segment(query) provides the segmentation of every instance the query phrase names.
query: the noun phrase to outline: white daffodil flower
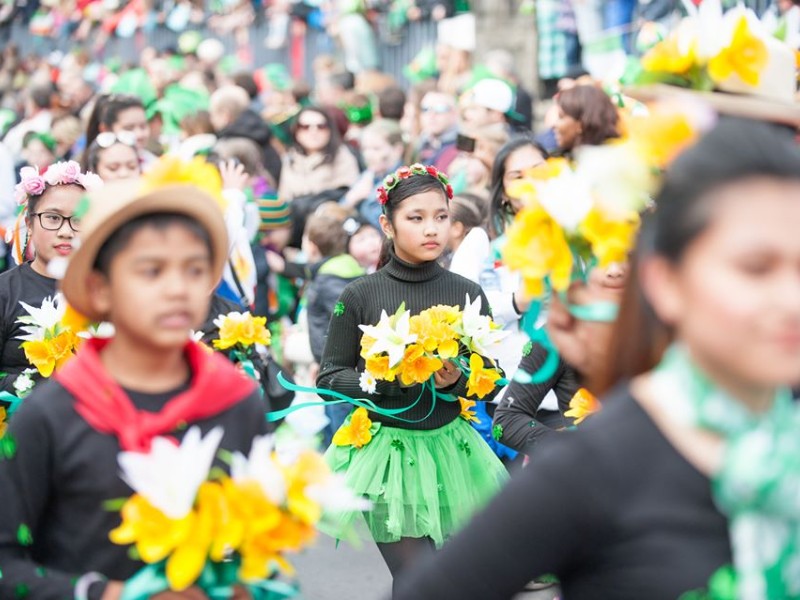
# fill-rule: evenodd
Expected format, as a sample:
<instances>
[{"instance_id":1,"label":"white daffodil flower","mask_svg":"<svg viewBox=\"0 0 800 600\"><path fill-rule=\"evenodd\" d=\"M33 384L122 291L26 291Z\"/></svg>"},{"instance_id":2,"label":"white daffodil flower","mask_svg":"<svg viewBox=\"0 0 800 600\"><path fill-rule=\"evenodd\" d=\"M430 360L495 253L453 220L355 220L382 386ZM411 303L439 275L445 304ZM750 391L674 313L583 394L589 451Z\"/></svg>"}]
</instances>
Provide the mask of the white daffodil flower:
<instances>
[{"instance_id":1,"label":"white daffodil flower","mask_svg":"<svg viewBox=\"0 0 800 600\"><path fill-rule=\"evenodd\" d=\"M376 326L370 325L359 325L360 329L368 336L376 340L375 344L371 347L369 355L373 356L385 352L389 355L390 368L400 363L405 353L406 346L417 340L417 334L410 334L410 311L404 311L391 317L383 310L380 320Z\"/></svg>"},{"instance_id":2,"label":"white daffodil flower","mask_svg":"<svg viewBox=\"0 0 800 600\"><path fill-rule=\"evenodd\" d=\"M593 202L610 219L622 219L628 217L631 213L643 210L651 199L646 191L654 189L655 180L647 163L639 157L633 144L623 143L610 145L581 147L578 152L576 174L579 179L586 182Z\"/></svg>"},{"instance_id":3,"label":"white daffodil flower","mask_svg":"<svg viewBox=\"0 0 800 600\"><path fill-rule=\"evenodd\" d=\"M134 452L121 452L118 457L118 462L122 471L121 477L134 491L142 496L153 506L172 519L181 519L190 512L194 503L200 486L207 478L215 455L224 432L222 427L215 427L203 438L199 427L194 426L188 430L179 446L167 438L157 437L153 439L150 451L146 453Z\"/></svg>"},{"instance_id":4,"label":"white daffodil flower","mask_svg":"<svg viewBox=\"0 0 800 600\"><path fill-rule=\"evenodd\" d=\"M575 231L591 209L593 205L590 187L585 179L580 177L570 168L564 168L561 173L554 177L537 182L537 200L552 218L568 232Z\"/></svg>"},{"instance_id":5,"label":"white daffodil flower","mask_svg":"<svg viewBox=\"0 0 800 600\"><path fill-rule=\"evenodd\" d=\"M235 453L232 458L231 469L231 478L235 481L253 481L257 482L266 496L276 505L281 505L285 502L287 492L285 478L274 455L274 437L269 435L255 437L249 455L246 459L241 453Z\"/></svg>"},{"instance_id":6,"label":"white daffodil flower","mask_svg":"<svg viewBox=\"0 0 800 600\"><path fill-rule=\"evenodd\" d=\"M24 325L23 330L26 334L17 338L26 341L40 341L44 339L47 331L52 331L62 320L66 311L67 305L61 294L57 294L53 297L46 297L39 308L34 307L24 302L19 303L28 312L28 316L21 316L16 320Z\"/></svg>"},{"instance_id":7,"label":"white daffodil flower","mask_svg":"<svg viewBox=\"0 0 800 600\"><path fill-rule=\"evenodd\" d=\"M473 302L467 294L465 306L462 316L461 332L465 338L469 338L467 345L471 351L475 352L486 358L497 359L497 355L500 348L500 342L508 336L510 332L505 331L493 325L491 317L481 314L482 302L481 296L477 296Z\"/></svg>"}]
</instances>

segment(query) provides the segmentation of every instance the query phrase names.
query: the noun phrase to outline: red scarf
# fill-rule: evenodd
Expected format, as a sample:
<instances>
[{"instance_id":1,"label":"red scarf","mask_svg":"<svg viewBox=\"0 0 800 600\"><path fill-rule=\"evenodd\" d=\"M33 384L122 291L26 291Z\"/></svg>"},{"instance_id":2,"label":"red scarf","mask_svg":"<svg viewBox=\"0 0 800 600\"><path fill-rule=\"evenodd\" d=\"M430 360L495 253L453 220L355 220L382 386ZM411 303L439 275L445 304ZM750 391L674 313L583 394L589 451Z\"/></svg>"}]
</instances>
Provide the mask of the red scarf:
<instances>
[{"instance_id":1,"label":"red scarf","mask_svg":"<svg viewBox=\"0 0 800 600\"><path fill-rule=\"evenodd\" d=\"M209 352L193 341L186 344L184 351L193 375L189 389L170 399L158 413L139 411L133 404L128 396L106 370L101 361L99 352L107 345L108 340L92 339L82 345L75 357L68 361L56 375L56 379L74 396L76 411L98 432L116 435L123 451L148 452L153 437L171 434L180 426L217 415L246 398L255 391L255 384L240 372L221 355Z\"/></svg>"}]
</instances>

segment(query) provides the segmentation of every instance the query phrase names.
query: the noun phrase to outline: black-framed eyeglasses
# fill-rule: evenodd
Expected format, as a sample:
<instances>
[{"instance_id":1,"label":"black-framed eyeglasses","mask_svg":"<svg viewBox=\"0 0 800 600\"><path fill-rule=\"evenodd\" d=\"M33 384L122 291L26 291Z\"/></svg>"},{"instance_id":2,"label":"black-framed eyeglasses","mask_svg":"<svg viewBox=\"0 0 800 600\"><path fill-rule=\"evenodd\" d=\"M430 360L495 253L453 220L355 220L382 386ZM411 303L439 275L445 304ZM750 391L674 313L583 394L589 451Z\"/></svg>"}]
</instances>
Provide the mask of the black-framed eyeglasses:
<instances>
[{"instance_id":1,"label":"black-framed eyeglasses","mask_svg":"<svg viewBox=\"0 0 800 600\"><path fill-rule=\"evenodd\" d=\"M32 213L32 216L38 217L41 226L44 230L53 231L59 231L66 220L73 232L77 232L80 231L80 219L74 216L75 215L67 217L58 213L52 212L42 212L38 213Z\"/></svg>"}]
</instances>

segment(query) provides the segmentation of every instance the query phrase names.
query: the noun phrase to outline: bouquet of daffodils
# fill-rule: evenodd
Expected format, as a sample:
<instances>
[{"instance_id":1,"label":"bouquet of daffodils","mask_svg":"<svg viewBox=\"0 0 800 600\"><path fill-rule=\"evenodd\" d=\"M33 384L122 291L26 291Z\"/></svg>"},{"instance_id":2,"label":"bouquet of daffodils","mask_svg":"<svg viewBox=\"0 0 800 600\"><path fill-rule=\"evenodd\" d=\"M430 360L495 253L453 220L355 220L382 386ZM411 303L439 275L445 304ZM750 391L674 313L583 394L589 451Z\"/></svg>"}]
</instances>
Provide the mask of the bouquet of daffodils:
<instances>
[{"instance_id":1,"label":"bouquet of daffodils","mask_svg":"<svg viewBox=\"0 0 800 600\"><path fill-rule=\"evenodd\" d=\"M256 317L248 312L231 312L224 315L220 315L212 322L219 330L218 337L212 340L213 349L226 353L233 362L242 366L245 372L255 380L259 381L258 371L253 364L263 358L262 354L271 343L271 333L266 326L266 317Z\"/></svg>"},{"instance_id":2,"label":"bouquet of daffodils","mask_svg":"<svg viewBox=\"0 0 800 600\"><path fill-rule=\"evenodd\" d=\"M503 376L495 360L499 343L508 335L489 316L481 314L481 297L471 301L467 295L464 311L456 306L434 306L414 316L402 304L392 317L383 311L378 325L359 325L363 333L361 340L361 356L365 361L365 369L360 378L361 390L367 393L375 393L378 381L398 381L404 386L431 383L434 373L443 367L444 361L451 360L469 377L467 395L482 398L492 391Z\"/></svg>"},{"instance_id":3,"label":"bouquet of daffodils","mask_svg":"<svg viewBox=\"0 0 800 600\"><path fill-rule=\"evenodd\" d=\"M21 347L33 368L26 369L15 381L14 388L19 398L23 398L29 395L39 377L48 378L72 356L84 337L107 337L114 334L109 324L92 325L81 315L71 309L61 294L57 294L53 297L46 297L39 308L19 302L28 314L18 317L17 322L23 325L24 335L19 338L23 340Z\"/></svg>"},{"instance_id":4,"label":"bouquet of daffodils","mask_svg":"<svg viewBox=\"0 0 800 600\"><path fill-rule=\"evenodd\" d=\"M328 515L349 511L369 509L369 503L351 493L344 483L343 477L332 473L322 457L307 444L293 442L276 446L274 435L255 438L248 458L238 453L229 456L230 475L211 467L224 431L215 427L203 437L198 427L191 427L179 446L167 438L155 438L149 453L121 452L118 458L123 478L135 492L121 507L122 524L110 532L110 540L119 545L135 544L136 554L148 565L125 584L123 599L142 600L165 590L181 591L197 585L211 598L229 598L236 586L244 586L253 598L262 600L289 597L297 591L292 586L270 578L278 571L291 576L293 570L285 555L307 548L316 538L318 524Z\"/></svg>"}]
</instances>

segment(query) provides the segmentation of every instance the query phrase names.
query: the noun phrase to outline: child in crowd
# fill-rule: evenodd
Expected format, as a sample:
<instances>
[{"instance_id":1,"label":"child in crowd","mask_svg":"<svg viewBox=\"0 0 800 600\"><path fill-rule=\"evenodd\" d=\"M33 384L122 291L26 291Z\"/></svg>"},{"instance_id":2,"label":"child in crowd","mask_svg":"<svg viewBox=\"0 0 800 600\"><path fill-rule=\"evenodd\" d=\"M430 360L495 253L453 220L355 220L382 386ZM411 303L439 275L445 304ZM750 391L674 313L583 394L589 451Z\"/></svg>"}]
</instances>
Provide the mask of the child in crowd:
<instances>
[{"instance_id":1,"label":"child in crowd","mask_svg":"<svg viewBox=\"0 0 800 600\"><path fill-rule=\"evenodd\" d=\"M374 273L377 269L379 263L383 241L383 234L371 223L358 218L349 218L344 223L344 227L349 236L347 250L356 260L367 273Z\"/></svg>"},{"instance_id":2,"label":"child in crowd","mask_svg":"<svg viewBox=\"0 0 800 600\"><path fill-rule=\"evenodd\" d=\"M91 197L89 209L82 222L82 245L72 254L62 286L69 304L93 321L111 321L117 333L111 340L89 340L52 381L40 386L26 399L10 423L3 446L10 449L0 463L0 561L0 598L20 597L20 589L32 598L85 598L111 600L120 598L125 581L143 566L125 547L111 544L108 533L119 524L119 514L103 508L107 501L131 495L131 490L118 474L117 456L120 451L147 451L155 436L184 437L188 426L198 426L204 435L218 425L225 429L220 447L229 452L248 452L254 437L266 431L263 406L254 384L221 356L206 351L188 337L207 317L210 296L228 258L226 225L216 200L209 193L185 184L145 188L138 179L110 184Z\"/></svg>"},{"instance_id":3,"label":"child in crowd","mask_svg":"<svg viewBox=\"0 0 800 600\"><path fill-rule=\"evenodd\" d=\"M303 249L311 266L311 279L306 290L305 300L308 322L308 331L311 351L317 366L321 361L330 321L334 314L336 304L345 287L351 282L366 274L364 269L353 256L346 252L348 237L341 220L315 214L307 221L303 243ZM330 423L326 431L326 440L328 444L334 432L341 426L351 407L342 405L331 405L324 408Z\"/></svg>"},{"instance_id":4,"label":"child in crowd","mask_svg":"<svg viewBox=\"0 0 800 600\"><path fill-rule=\"evenodd\" d=\"M98 135L88 148L84 167L88 170L97 173L106 182L138 177L141 173L141 166L139 154L136 148L136 141L132 134L122 131L117 134L110 132L103 132Z\"/></svg>"}]
</instances>

